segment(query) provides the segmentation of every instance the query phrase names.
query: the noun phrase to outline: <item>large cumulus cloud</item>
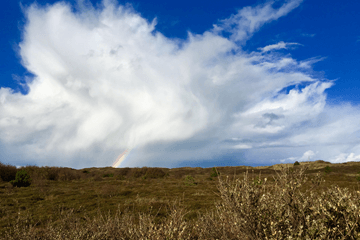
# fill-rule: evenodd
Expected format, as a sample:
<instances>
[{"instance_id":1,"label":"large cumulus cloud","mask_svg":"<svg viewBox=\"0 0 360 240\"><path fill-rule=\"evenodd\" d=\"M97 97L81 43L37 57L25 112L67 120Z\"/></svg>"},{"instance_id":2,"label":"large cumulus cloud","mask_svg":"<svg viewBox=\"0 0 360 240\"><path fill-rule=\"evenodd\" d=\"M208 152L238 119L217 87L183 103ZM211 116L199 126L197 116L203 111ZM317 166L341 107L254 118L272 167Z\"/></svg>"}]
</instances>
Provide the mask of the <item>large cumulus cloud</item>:
<instances>
[{"instance_id":1,"label":"large cumulus cloud","mask_svg":"<svg viewBox=\"0 0 360 240\"><path fill-rule=\"evenodd\" d=\"M65 2L44 6L32 5L25 10L27 20L19 47L23 66L35 76L28 82L29 94L23 95L6 88L0 88L0 146L3 158L10 159L18 164L30 163L76 167L110 165L124 149L136 147L136 151L125 165L131 166L158 165L170 167L185 161L204 159L216 159L220 161L223 154L242 152L246 158L261 162L271 161L302 160L309 157L332 158L334 162L360 158L360 150L358 140L360 127L356 124L359 114L358 108L350 105L342 106L327 106L325 90L334 84L330 81L324 81L313 76L312 67L314 60L298 61L289 55L276 52L300 44L281 42L260 48L257 52L245 52L242 47L263 24L286 15L300 4L299 0L286 1L280 8L274 8L272 2L253 7L244 8L228 18L220 21L212 28L202 34L189 34L186 40L167 38L156 30L156 19L150 22L130 8L119 5L113 1L105 1L97 8L79 3L78 11L73 11L71 5ZM306 87L283 91L288 87L302 84Z\"/></svg>"}]
</instances>

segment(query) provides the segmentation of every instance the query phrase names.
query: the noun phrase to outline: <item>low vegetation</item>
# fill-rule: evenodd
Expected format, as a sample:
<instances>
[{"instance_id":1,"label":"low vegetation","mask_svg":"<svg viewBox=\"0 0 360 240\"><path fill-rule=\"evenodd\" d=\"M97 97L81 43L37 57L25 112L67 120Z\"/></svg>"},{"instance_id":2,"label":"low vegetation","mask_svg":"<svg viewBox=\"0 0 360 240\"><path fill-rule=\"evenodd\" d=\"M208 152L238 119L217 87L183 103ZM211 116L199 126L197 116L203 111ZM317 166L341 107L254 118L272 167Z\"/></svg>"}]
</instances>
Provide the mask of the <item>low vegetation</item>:
<instances>
[{"instance_id":1,"label":"low vegetation","mask_svg":"<svg viewBox=\"0 0 360 240\"><path fill-rule=\"evenodd\" d=\"M8 182L12 180L15 180L16 176L17 170L15 166L12 166L8 164L7 165L0 162L0 180L2 180Z\"/></svg>"},{"instance_id":2,"label":"low vegetation","mask_svg":"<svg viewBox=\"0 0 360 240\"><path fill-rule=\"evenodd\" d=\"M31 185L31 181L32 181L29 174L28 174L26 170L22 169L18 171L17 171L16 175L15 180L11 180L10 183L15 187L27 187Z\"/></svg>"},{"instance_id":3,"label":"low vegetation","mask_svg":"<svg viewBox=\"0 0 360 240\"><path fill-rule=\"evenodd\" d=\"M187 168L168 169L162 168L90 168L79 170L67 168L26 166L16 170L15 175L3 169L15 169L10 165L0 164L0 239L182 239L360 239L360 200L359 181L360 163L332 164L322 161L307 163L252 168L248 167ZM21 186L13 183L22 181L29 183Z\"/></svg>"}]
</instances>

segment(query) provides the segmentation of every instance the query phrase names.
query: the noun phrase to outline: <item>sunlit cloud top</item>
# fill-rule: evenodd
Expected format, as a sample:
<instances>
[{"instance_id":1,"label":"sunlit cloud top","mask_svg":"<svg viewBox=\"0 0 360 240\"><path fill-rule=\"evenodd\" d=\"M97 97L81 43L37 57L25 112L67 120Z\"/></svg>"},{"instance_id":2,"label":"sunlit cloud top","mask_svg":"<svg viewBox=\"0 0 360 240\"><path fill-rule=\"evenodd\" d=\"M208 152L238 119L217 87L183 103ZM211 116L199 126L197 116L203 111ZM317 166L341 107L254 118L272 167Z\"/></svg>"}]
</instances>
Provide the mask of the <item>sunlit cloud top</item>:
<instances>
[{"instance_id":1,"label":"sunlit cloud top","mask_svg":"<svg viewBox=\"0 0 360 240\"><path fill-rule=\"evenodd\" d=\"M360 158L359 131L359 108L349 105L326 105L326 92L335 82L318 78L312 67L318 60L311 59L298 61L285 52L295 48L306 48L301 43L280 41L249 52L242 49L253 34L267 23L285 17L303 1L286 1L279 7L275 7L272 1L256 6L243 8L229 18L221 20L210 29L201 34L189 33L186 40L168 38L156 29L156 19L150 22L130 7L123 6L114 1L104 1L97 8L87 4L80 4L75 12L69 3L61 2L45 6L33 4L25 9L26 20L19 52L23 66L35 76L27 80L28 94L15 93L9 88L0 88L0 146L3 150L3 157L10 158L18 164L35 163L39 165L55 165L75 167L110 166L121 152L127 149L137 148L122 166L161 166L170 167L191 161L214 160L221 162L222 155L237 154L243 157L238 163L253 161L260 163L267 161L306 160L310 157L338 161Z\"/></svg>"}]
</instances>

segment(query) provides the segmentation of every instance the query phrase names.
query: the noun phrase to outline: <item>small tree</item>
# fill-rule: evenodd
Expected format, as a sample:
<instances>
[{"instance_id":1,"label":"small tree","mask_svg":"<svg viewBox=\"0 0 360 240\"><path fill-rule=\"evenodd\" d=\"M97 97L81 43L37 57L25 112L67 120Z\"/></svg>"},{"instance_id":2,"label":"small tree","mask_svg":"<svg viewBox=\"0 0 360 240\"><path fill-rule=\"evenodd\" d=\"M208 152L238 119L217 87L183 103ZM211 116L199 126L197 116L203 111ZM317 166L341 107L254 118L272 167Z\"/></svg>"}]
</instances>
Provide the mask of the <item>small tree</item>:
<instances>
[{"instance_id":1,"label":"small tree","mask_svg":"<svg viewBox=\"0 0 360 240\"><path fill-rule=\"evenodd\" d=\"M31 180L30 176L25 169L20 169L22 170L17 171L15 180L10 181L11 184L15 187L27 187L31 185L32 178Z\"/></svg>"},{"instance_id":2,"label":"small tree","mask_svg":"<svg viewBox=\"0 0 360 240\"><path fill-rule=\"evenodd\" d=\"M300 164L297 160L294 164L294 166L300 165Z\"/></svg>"}]
</instances>

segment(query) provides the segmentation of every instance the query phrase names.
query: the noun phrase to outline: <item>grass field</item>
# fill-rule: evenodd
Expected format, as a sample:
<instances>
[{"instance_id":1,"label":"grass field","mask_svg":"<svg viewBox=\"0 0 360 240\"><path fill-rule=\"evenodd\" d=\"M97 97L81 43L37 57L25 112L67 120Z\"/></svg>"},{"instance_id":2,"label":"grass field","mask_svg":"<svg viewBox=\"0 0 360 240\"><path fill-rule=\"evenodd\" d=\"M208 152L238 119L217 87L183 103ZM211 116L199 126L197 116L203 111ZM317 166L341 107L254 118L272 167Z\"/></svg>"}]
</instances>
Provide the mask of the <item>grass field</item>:
<instances>
[{"instance_id":1,"label":"grass field","mask_svg":"<svg viewBox=\"0 0 360 240\"><path fill-rule=\"evenodd\" d=\"M360 162L352 162L340 164L331 164L320 160L315 162L302 162L297 166L290 164L281 164L268 167L245 167L189 168L189 167L169 169L163 168L89 168L78 170L68 168L28 166L18 169L10 165L0 163L0 239L231 239L297 239L360 239L360 189ZM31 185L27 187L14 187L11 181L19 170L25 170L31 176Z\"/></svg>"}]
</instances>

